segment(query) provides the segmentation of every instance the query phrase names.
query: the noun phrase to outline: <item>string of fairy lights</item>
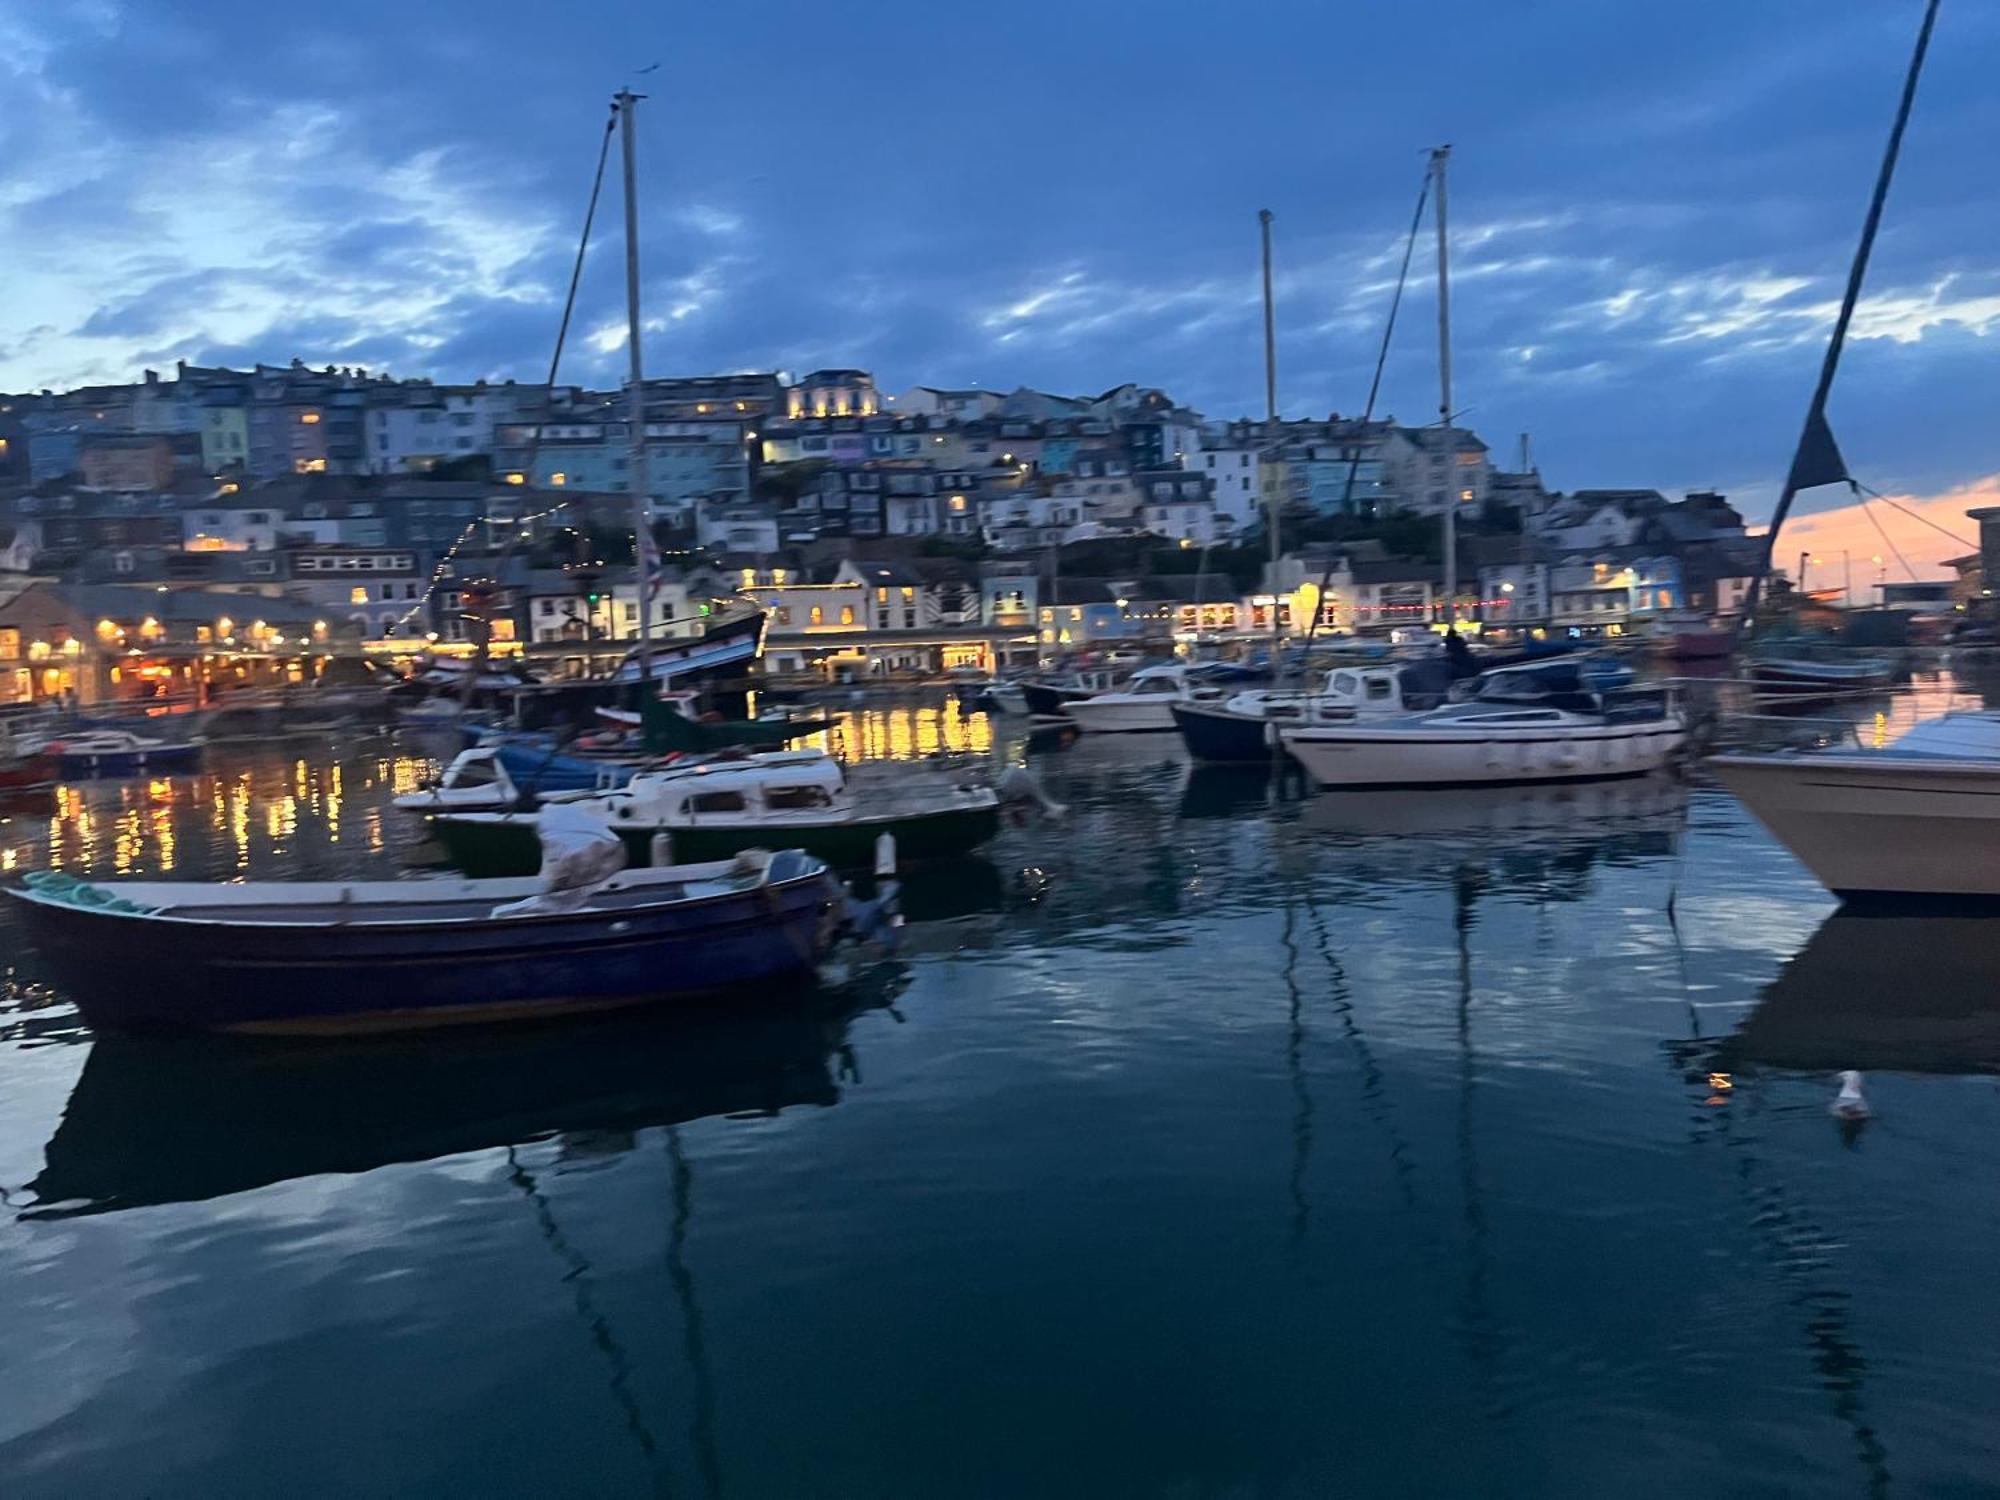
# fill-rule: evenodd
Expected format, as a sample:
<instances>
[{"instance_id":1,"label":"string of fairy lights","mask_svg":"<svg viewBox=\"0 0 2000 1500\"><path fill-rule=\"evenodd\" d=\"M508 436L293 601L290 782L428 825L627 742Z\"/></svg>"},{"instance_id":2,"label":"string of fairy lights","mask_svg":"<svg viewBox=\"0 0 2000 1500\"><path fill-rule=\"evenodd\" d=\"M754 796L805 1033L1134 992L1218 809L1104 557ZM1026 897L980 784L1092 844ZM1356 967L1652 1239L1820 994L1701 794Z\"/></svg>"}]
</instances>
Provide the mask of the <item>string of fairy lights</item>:
<instances>
[{"instance_id":1,"label":"string of fairy lights","mask_svg":"<svg viewBox=\"0 0 2000 1500\"><path fill-rule=\"evenodd\" d=\"M439 557L429 581L422 594L396 622L394 633L400 633L420 614L426 611L439 588L449 579L455 578L453 565L462 548L485 526L531 527L533 523L556 515L569 508L571 502L565 499L544 510L519 517L480 516L467 523L459 535Z\"/></svg>"}]
</instances>

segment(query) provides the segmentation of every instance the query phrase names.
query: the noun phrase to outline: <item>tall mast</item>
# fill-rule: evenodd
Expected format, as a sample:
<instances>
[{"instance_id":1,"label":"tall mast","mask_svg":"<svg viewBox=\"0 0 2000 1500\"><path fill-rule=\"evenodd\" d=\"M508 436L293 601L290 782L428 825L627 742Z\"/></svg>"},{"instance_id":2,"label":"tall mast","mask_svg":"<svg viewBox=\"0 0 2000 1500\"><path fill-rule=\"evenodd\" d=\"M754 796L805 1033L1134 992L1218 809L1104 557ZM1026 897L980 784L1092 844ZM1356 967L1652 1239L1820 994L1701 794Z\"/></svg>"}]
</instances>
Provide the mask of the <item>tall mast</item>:
<instances>
[{"instance_id":1,"label":"tall mast","mask_svg":"<svg viewBox=\"0 0 2000 1500\"><path fill-rule=\"evenodd\" d=\"M1443 559L1447 628L1456 627L1458 608L1458 583L1456 513L1458 489L1453 434L1452 383L1446 183L1446 168L1450 146L1436 147L1431 154L1435 197L1440 393L1440 454L1444 468Z\"/></svg>"},{"instance_id":2,"label":"tall mast","mask_svg":"<svg viewBox=\"0 0 2000 1500\"><path fill-rule=\"evenodd\" d=\"M1262 247L1262 276L1265 362L1266 409L1265 435L1267 443L1275 443L1277 430L1275 335L1271 238L1272 211L1265 209L1259 211ZM1279 673L1282 638L1277 606L1278 570L1281 554L1280 521L1281 496L1274 484L1267 498L1266 517L1270 569L1269 586L1271 601L1272 656L1271 669L1274 675ZM1263 466L1260 461L1259 478L1263 478Z\"/></svg>"},{"instance_id":3,"label":"tall mast","mask_svg":"<svg viewBox=\"0 0 2000 1500\"><path fill-rule=\"evenodd\" d=\"M645 412L642 365L634 113L639 96L623 88L614 98L620 112L625 226L626 282L628 309L630 458L629 473L635 548L634 566L639 626L638 644L641 681L651 683L649 569L651 524L646 455Z\"/></svg>"}]
</instances>

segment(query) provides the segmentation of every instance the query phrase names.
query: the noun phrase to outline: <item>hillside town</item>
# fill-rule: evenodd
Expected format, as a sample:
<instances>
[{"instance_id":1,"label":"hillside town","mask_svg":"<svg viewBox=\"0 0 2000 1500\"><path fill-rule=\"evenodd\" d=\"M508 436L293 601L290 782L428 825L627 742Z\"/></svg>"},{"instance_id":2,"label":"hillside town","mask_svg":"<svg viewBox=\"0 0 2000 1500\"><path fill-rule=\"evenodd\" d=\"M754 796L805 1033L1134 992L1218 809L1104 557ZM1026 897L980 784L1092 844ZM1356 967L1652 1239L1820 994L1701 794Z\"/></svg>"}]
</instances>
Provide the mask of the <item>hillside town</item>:
<instances>
[{"instance_id":1,"label":"hillside town","mask_svg":"<svg viewBox=\"0 0 2000 1500\"><path fill-rule=\"evenodd\" d=\"M1664 614L1731 610L1758 558L1740 515L1720 493L1547 486L1521 443L1510 468L1475 433L1377 420L1215 420L1133 383L1090 396L913 386L891 394L861 369L823 369L791 381L773 372L646 381L646 505L665 566L650 592L653 628L691 631L716 598L747 597L767 609L770 670L878 675L1024 663L1117 642L1216 641L1312 629L1329 637L1435 625L1447 616L1438 516L1456 507L1460 617L1474 631L1604 638L1644 631ZM190 683L298 681L324 655L469 652L474 642L578 671L638 632L626 393L506 382L455 385L296 362L241 371L184 364L128 384L0 396L0 700L108 696L135 672Z\"/></svg>"}]
</instances>

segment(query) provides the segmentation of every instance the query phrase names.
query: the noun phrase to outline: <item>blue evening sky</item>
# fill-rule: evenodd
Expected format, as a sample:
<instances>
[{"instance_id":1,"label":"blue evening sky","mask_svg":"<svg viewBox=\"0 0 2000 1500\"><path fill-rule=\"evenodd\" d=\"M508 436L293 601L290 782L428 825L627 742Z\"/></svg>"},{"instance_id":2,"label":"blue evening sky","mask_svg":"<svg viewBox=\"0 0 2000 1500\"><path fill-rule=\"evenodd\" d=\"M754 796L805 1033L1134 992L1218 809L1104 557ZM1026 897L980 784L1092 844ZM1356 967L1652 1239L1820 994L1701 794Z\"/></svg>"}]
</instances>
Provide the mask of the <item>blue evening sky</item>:
<instances>
[{"instance_id":1,"label":"blue evening sky","mask_svg":"<svg viewBox=\"0 0 2000 1500\"><path fill-rule=\"evenodd\" d=\"M0 0L0 389L131 377L145 364L303 359L443 377L538 376L545 368L608 94L646 64L641 159L648 370L657 373L863 365L891 392L919 382L1093 391L1127 380L1157 385L1215 417L1262 410L1256 210L1277 214L1281 401L1287 415L1358 411L1426 145L1451 141L1458 399L1466 420L1505 455L1524 429L1553 485L1721 486L1759 509L1788 459L1922 9L1919 1L1354 0L1350 3L1043 3L665 5L657 0L352 0L316 8L241 0ZM2000 349L2000 93L1991 84L2000 6L1948 0L1833 413L1852 467L1877 488L1933 496L2000 471L1995 372ZM567 377L614 383L623 357L616 195L611 195L587 275ZM1429 249L1387 382L1386 412L1421 423L1436 404Z\"/></svg>"}]
</instances>

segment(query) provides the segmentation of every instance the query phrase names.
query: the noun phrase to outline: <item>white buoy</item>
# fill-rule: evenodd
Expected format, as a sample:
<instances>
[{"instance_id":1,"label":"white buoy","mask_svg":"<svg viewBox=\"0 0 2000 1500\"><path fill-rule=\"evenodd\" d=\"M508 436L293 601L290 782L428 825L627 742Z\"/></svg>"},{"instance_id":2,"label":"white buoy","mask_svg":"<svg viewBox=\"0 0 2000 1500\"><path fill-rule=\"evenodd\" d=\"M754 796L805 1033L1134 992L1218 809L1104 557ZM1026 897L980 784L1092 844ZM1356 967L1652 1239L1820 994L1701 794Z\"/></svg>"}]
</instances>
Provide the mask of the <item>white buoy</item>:
<instances>
[{"instance_id":1,"label":"white buoy","mask_svg":"<svg viewBox=\"0 0 2000 1500\"><path fill-rule=\"evenodd\" d=\"M1869 1118L1872 1112L1862 1093L1862 1073L1852 1070L1844 1070L1839 1075L1841 1086L1838 1096L1830 1107L1830 1112L1838 1118L1846 1120L1861 1120Z\"/></svg>"}]
</instances>

